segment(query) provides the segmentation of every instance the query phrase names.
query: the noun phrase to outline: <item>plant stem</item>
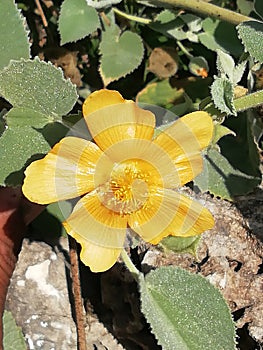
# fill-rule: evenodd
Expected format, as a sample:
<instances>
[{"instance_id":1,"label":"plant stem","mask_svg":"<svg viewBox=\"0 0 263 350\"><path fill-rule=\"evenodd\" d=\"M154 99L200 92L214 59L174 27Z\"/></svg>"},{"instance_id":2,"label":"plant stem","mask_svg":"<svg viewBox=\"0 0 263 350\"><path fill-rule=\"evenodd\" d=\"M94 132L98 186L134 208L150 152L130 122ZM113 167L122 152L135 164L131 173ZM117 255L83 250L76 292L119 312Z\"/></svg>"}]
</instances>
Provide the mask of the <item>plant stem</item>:
<instances>
[{"instance_id":1,"label":"plant stem","mask_svg":"<svg viewBox=\"0 0 263 350\"><path fill-rule=\"evenodd\" d=\"M123 261L128 269L133 275L136 280L137 280L140 274L140 271L137 269L128 255L125 249L123 249L121 253L121 256Z\"/></svg>"},{"instance_id":2,"label":"plant stem","mask_svg":"<svg viewBox=\"0 0 263 350\"><path fill-rule=\"evenodd\" d=\"M117 14L123 17L128 19L139 23L148 24L152 22L152 20L150 19L140 17L128 14L122 11L117 8L113 7L113 11Z\"/></svg>"},{"instance_id":3,"label":"plant stem","mask_svg":"<svg viewBox=\"0 0 263 350\"><path fill-rule=\"evenodd\" d=\"M262 104L263 104L263 90L260 90L253 93L246 95L245 95L234 100L234 105L237 111L241 111L256 107Z\"/></svg>"},{"instance_id":4,"label":"plant stem","mask_svg":"<svg viewBox=\"0 0 263 350\"><path fill-rule=\"evenodd\" d=\"M244 21L255 20L249 17L227 9L209 3L201 0L161 0L157 2L160 4L166 4L171 5L175 7L183 8L185 10L197 13L205 17L211 17L237 25ZM150 1L156 4L156 1Z\"/></svg>"},{"instance_id":5,"label":"plant stem","mask_svg":"<svg viewBox=\"0 0 263 350\"><path fill-rule=\"evenodd\" d=\"M193 58L193 55L191 54L190 53L186 48L181 42L181 41L178 40L177 43L178 46L181 50L189 59Z\"/></svg>"},{"instance_id":6,"label":"plant stem","mask_svg":"<svg viewBox=\"0 0 263 350\"><path fill-rule=\"evenodd\" d=\"M77 245L75 239L68 235L69 248L69 252L71 265L71 270L72 286L74 298L75 318L77 333L77 340L78 350L87 350L86 338L85 331L85 326L83 312L83 308L80 283L79 268L77 249Z\"/></svg>"}]
</instances>

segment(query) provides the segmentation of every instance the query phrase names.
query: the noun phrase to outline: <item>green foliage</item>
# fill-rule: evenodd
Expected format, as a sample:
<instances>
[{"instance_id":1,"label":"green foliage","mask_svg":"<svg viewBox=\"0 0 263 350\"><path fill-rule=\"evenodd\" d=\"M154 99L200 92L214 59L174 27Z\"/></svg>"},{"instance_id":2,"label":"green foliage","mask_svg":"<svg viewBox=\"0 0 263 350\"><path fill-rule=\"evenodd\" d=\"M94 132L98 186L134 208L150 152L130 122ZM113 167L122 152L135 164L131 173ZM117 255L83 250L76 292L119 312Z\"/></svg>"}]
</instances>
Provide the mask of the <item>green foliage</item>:
<instances>
[{"instance_id":1,"label":"green foliage","mask_svg":"<svg viewBox=\"0 0 263 350\"><path fill-rule=\"evenodd\" d=\"M0 5L0 44L1 49L0 62L0 70L9 64L9 61L12 59L29 58L29 44L25 27L23 20L18 10L16 5L13 0L1 0Z\"/></svg>"},{"instance_id":2,"label":"green foliage","mask_svg":"<svg viewBox=\"0 0 263 350\"><path fill-rule=\"evenodd\" d=\"M253 58L260 63L263 63L263 22L255 21L248 21L242 23L237 27L239 36L246 49Z\"/></svg>"},{"instance_id":3,"label":"green foliage","mask_svg":"<svg viewBox=\"0 0 263 350\"><path fill-rule=\"evenodd\" d=\"M194 179L194 183L203 191L207 191L224 199L233 200L235 196L245 194L251 192L261 181L261 176L259 168L259 156L258 149L253 137L251 129L251 124L247 115L244 113L237 118L232 118L227 121L228 129L219 133L226 135L220 139L219 146L215 145L208 150L205 159L203 172ZM236 137L228 135L231 130L235 131ZM217 140L219 136L217 132L216 136Z\"/></svg>"},{"instance_id":4,"label":"green foliage","mask_svg":"<svg viewBox=\"0 0 263 350\"><path fill-rule=\"evenodd\" d=\"M232 83L227 79L223 77L221 78L216 77L211 87L211 92L212 98L216 107L223 113L225 113L229 115L237 115L234 105L233 101L234 93L234 88Z\"/></svg>"},{"instance_id":5,"label":"green foliage","mask_svg":"<svg viewBox=\"0 0 263 350\"><path fill-rule=\"evenodd\" d=\"M263 2L260 0L254 0L254 8L256 12L261 18L262 20L263 18Z\"/></svg>"},{"instance_id":6,"label":"green foliage","mask_svg":"<svg viewBox=\"0 0 263 350\"><path fill-rule=\"evenodd\" d=\"M92 7L87 4L86 0L75 0L73 1L69 0L65 0L61 7L61 11L58 24L59 30L61 37L61 45L69 42L73 42L83 38L87 36L96 30L100 26L99 22L99 18L96 10Z\"/></svg>"},{"instance_id":7,"label":"green foliage","mask_svg":"<svg viewBox=\"0 0 263 350\"><path fill-rule=\"evenodd\" d=\"M4 132L0 139L1 159L0 180L0 184L14 186L21 184L23 179L23 173L25 169L32 161L40 158L49 151L52 144L45 133L45 128L39 129L28 126L18 126L16 127L11 127L4 131ZM67 129L58 124L52 123L54 135L53 136L57 141L66 134ZM61 132L62 128L66 132ZM57 126L59 126L59 130L57 130Z\"/></svg>"},{"instance_id":8,"label":"green foliage","mask_svg":"<svg viewBox=\"0 0 263 350\"><path fill-rule=\"evenodd\" d=\"M3 321L3 334L4 332L3 345L5 350L26 350L27 348L26 344L24 340L23 335L21 331L21 328L17 326L11 312L7 311L4 312Z\"/></svg>"},{"instance_id":9,"label":"green foliage","mask_svg":"<svg viewBox=\"0 0 263 350\"><path fill-rule=\"evenodd\" d=\"M23 171L30 162L40 157L48 151L52 145L65 135L68 129L57 123L62 121L62 115L67 114L72 108L77 98L76 89L69 80L65 80L62 75L62 71L56 68L49 63L37 60L22 60L18 61L11 61L10 65L3 69L0 75L0 92L4 98L14 106L5 116L6 123L8 127L3 133L0 139L0 144L2 164L0 172L0 185L16 185L21 183L23 178Z\"/></svg>"},{"instance_id":10,"label":"green foliage","mask_svg":"<svg viewBox=\"0 0 263 350\"><path fill-rule=\"evenodd\" d=\"M27 60L13 61L0 73L0 94L15 107L20 107L32 109L34 112L38 112L47 116L47 122L59 119L62 115L66 114L71 110L77 99L76 89L69 80L66 81L63 77L62 71L49 63L36 59L34 60Z\"/></svg>"},{"instance_id":11,"label":"green foliage","mask_svg":"<svg viewBox=\"0 0 263 350\"><path fill-rule=\"evenodd\" d=\"M142 309L157 339L163 350L188 350L192 349L199 350L207 349L220 350L224 349L231 350L236 349L235 342L235 331L229 308L223 298L219 291L200 275L192 274L180 268L170 267L162 267L150 272L144 279L141 275L140 280L141 301Z\"/></svg>"},{"instance_id":12,"label":"green foliage","mask_svg":"<svg viewBox=\"0 0 263 350\"><path fill-rule=\"evenodd\" d=\"M217 50L217 55L218 53L217 60L217 68L220 73L221 76L226 76L232 84L236 85L241 79L244 73L247 61L244 61L236 66L234 60L230 55L220 50Z\"/></svg>"},{"instance_id":13,"label":"green foliage","mask_svg":"<svg viewBox=\"0 0 263 350\"><path fill-rule=\"evenodd\" d=\"M197 42L198 38L197 34L201 29L202 27L200 18L191 14L182 14L180 15L174 11L168 10L164 10L159 14L155 17L154 21L150 24L150 28L172 38L179 40L183 40L187 39L193 42Z\"/></svg>"},{"instance_id":14,"label":"green foliage","mask_svg":"<svg viewBox=\"0 0 263 350\"><path fill-rule=\"evenodd\" d=\"M185 237L168 236L163 239L162 240L159 244L161 247L175 252L178 253L189 253L193 255L194 256L196 256L198 245L201 238L201 236Z\"/></svg>"},{"instance_id":15,"label":"green foliage","mask_svg":"<svg viewBox=\"0 0 263 350\"><path fill-rule=\"evenodd\" d=\"M105 31L103 32L99 50L102 56L101 57L100 71L105 87L111 82L120 78L134 71L138 67L142 60L144 51L143 45L140 36L135 33L129 31L125 31L122 35L118 26L112 23L111 26L107 27Z\"/></svg>"},{"instance_id":16,"label":"green foliage","mask_svg":"<svg viewBox=\"0 0 263 350\"><path fill-rule=\"evenodd\" d=\"M208 17L202 22L203 30L198 36L201 43L209 49L213 51L220 49L229 53L235 56L239 56L243 53L243 48L237 36L235 26L229 23L220 21L218 20L212 19ZM226 38L226 32L227 34L227 41Z\"/></svg>"}]
</instances>

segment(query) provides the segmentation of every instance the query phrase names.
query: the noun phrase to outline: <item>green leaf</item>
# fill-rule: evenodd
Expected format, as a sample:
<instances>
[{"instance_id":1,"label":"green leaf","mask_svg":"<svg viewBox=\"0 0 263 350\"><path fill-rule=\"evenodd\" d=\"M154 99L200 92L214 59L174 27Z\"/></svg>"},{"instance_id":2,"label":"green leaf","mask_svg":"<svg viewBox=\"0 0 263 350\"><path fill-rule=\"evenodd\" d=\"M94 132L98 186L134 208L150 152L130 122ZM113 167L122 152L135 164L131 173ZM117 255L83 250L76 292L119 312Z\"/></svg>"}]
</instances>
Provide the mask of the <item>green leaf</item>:
<instances>
[{"instance_id":1,"label":"green leaf","mask_svg":"<svg viewBox=\"0 0 263 350\"><path fill-rule=\"evenodd\" d=\"M33 128L29 126L18 126L6 129L0 138L0 156L1 160L0 177L0 185L6 185L15 186L21 184L23 180L25 168L33 161L40 158L49 151L51 147L63 137L67 133L68 129L60 124L56 123L51 123L40 129Z\"/></svg>"},{"instance_id":2,"label":"green leaf","mask_svg":"<svg viewBox=\"0 0 263 350\"><path fill-rule=\"evenodd\" d=\"M247 21L238 25L237 28L239 36L246 49L253 58L260 63L263 63L263 23L258 21Z\"/></svg>"},{"instance_id":3,"label":"green leaf","mask_svg":"<svg viewBox=\"0 0 263 350\"><path fill-rule=\"evenodd\" d=\"M100 26L99 19L97 12L92 6L89 6L85 0L65 0L62 4L58 24L59 31L61 36L61 45L70 42L74 42L83 38L87 36L93 32Z\"/></svg>"},{"instance_id":4,"label":"green leaf","mask_svg":"<svg viewBox=\"0 0 263 350\"><path fill-rule=\"evenodd\" d=\"M99 47L101 55L100 73L103 80L105 86L111 82L123 77L132 72L138 67L141 62L143 58L144 50L142 40L138 34L129 31L125 31L120 37L120 30L118 26L112 23L111 26L107 28L105 32L102 33L102 39Z\"/></svg>"},{"instance_id":5,"label":"green leaf","mask_svg":"<svg viewBox=\"0 0 263 350\"><path fill-rule=\"evenodd\" d=\"M201 43L209 49L213 51L220 49L229 53L237 57L238 57L242 54L244 50L238 38L235 26L229 23L216 20L210 18L206 18L203 22L203 31L205 32L199 34L199 39ZM225 39L227 32L227 40Z\"/></svg>"},{"instance_id":6,"label":"green leaf","mask_svg":"<svg viewBox=\"0 0 263 350\"><path fill-rule=\"evenodd\" d=\"M154 21L149 24L149 27L154 30L163 34L166 36L174 38L178 40L183 40L187 38L186 32L183 29L185 22L179 17L177 13L169 10L164 10L159 14L155 17Z\"/></svg>"},{"instance_id":7,"label":"green leaf","mask_svg":"<svg viewBox=\"0 0 263 350\"><path fill-rule=\"evenodd\" d=\"M38 59L32 60L22 60L18 61L11 61L10 65L3 70L0 75L0 94L15 107L26 108L55 119L67 114L73 107L77 99L77 95L75 86L70 81L63 78L62 70L57 68L50 63L47 63Z\"/></svg>"},{"instance_id":8,"label":"green leaf","mask_svg":"<svg viewBox=\"0 0 263 350\"><path fill-rule=\"evenodd\" d=\"M200 275L192 274L180 268L170 266L168 267L162 267L150 272L145 278L141 276L139 281L141 294L141 307L152 330L163 350L202 350L206 349L221 350L232 350L236 349L235 342L235 329L229 308L220 292L204 278Z\"/></svg>"},{"instance_id":9,"label":"green leaf","mask_svg":"<svg viewBox=\"0 0 263 350\"><path fill-rule=\"evenodd\" d=\"M199 235L200 236L186 237L182 237L170 236L163 238L159 244L162 247L169 250L173 251L177 253L189 253L193 255L194 256L196 256L196 253L201 236Z\"/></svg>"},{"instance_id":10,"label":"green leaf","mask_svg":"<svg viewBox=\"0 0 263 350\"><path fill-rule=\"evenodd\" d=\"M28 165L33 160L38 159L50 149L50 147L48 143L39 132L29 126L25 127L17 127L13 129L7 129L3 134L0 139L1 168L0 169L0 185L17 185L21 183L23 178L23 173L28 161ZM33 153L37 156L32 157Z\"/></svg>"},{"instance_id":11,"label":"green leaf","mask_svg":"<svg viewBox=\"0 0 263 350\"><path fill-rule=\"evenodd\" d=\"M9 61L12 59L29 58L30 57L29 46L29 41L27 37L27 32L26 32L24 23L16 4L11 0L0 0L0 45L1 49L0 62L0 70L9 64Z\"/></svg>"},{"instance_id":12,"label":"green leaf","mask_svg":"<svg viewBox=\"0 0 263 350\"><path fill-rule=\"evenodd\" d=\"M168 109L172 106L177 103L182 99L183 95L182 91L179 91L171 86L168 79L166 79L161 81L148 84L145 88L138 93L137 98L137 102L152 105L157 105Z\"/></svg>"},{"instance_id":13,"label":"green leaf","mask_svg":"<svg viewBox=\"0 0 263 350\"><path fill-rule=\"evenodd\" d=\"M261 18L262 20L263 18L263 4L262 0L254 0L254 7L255 11Z\"/></svg>"},{"instance_id":14,"label":"green leaf","mask_svg":"<svg viewBox=\"0 0 263 350\"><path fill-rule=\"evenodd\" d=\"M123 0L86 0L87 4L97 9L100 9L104 7L111 6L115 4L117 4L121 2Z\"/></svg>"},{"instance_id":15,"label":"green leaf","mask_svg":"<svg viewBox=\"0 0 263 350\"><path fill-rule=\"evenodd\" d=\"M217 58L216 65L217 63L217 68L220 73L225 75L231 80L235 66L235 62L231 55L230 55L223 51L219 49L217 51Z\"/></svg>"},{"instance_id":16,"label":"green leaf","mask_svg":"<svg viewBox=\"0 0 263 350\"><path fill-rule=\"evenodd\" d=\"M215 149L210 149L207 153L204 164L204 168L203 172L194 179L194 183L204 192L208 191L212 194L219 197L232 201L236 195L244 195L252 191L261 181L260 177L257 177L249 175L240 171L231 165L231 164L225 156L221 154L219 150Z\"/></svg>"},{"instance_id":17,"label":"green leaf","mask_svg":"<svg viewBox=\"0 0 263 350\"><path fill-rule=\"evenodd\" d=\"M230 135L236 136L236 134L231 130L225 126L221 124L215 124L214 126L214 130L213 139L212 141L213 145L216 145L217 143L223 136Z\"/></svg>"},{"instance_id":18,"label":"green leaf","mask_svg":"<svg viewBox=\"0 0 263 350\"><path fill-rule=\"evenodd\" d=\"M234 132L237 136L228 135L221 138L218 143L219 147L213 147L208 150L205 158L203 172L194 179L194 183L204 192L208 191L216 196L229 200L233 200L236 195L244 195L252 191L255 187L259 185L261 181L261 174L259 168L259 152L254 140L251 129L251 125L246 114L247 113L240 113L237 118L233 117L226 120L226 127Z\"/></svg>"},{"instance_id":19,"label":"green leaf","mask_svg":"<svg viewBox=\"0 0 263 350\"><path fill-rule=\"evenodd\" d=\"M27 348L22 332L20 327L17 326L11 312L7 311L5 311L3 317L3 331L4 335L3 340L3 345L5 350L26 350Z\"/></svg>"},{"instance_id":20,"label":"green leaf","mask_svg":"<svg viewBox=\"0 0 263 350\"><path fill-rule=\"evenodd\" d=\"M13 107L5 116L5 118L8 126L13 128L14 127L33 126L37 128L43 127L45 125L49 122L54 121L53 118L49 117L46 115L28 108L20 107Z\"/></svg>"},{"instance_id":21,"label":"green leaf","mask_svg":"<svg viewBox=\"0 0 263 350\"><path fill-rule=\"evenodd\" d=\"M236 66L235 67L235 62L231 56L223 51L218 49L217 52L217 68L220 73L221 76L226 76L230 81L232 83L235 85L240 81L243 75L246 65L247 62L245 61L242 62Z\"/></svg>"},{"instance_id":22,"label":"green leaf","mask_svg":"<svg viewBox=\"0 0 263 350\"><path fill-rule=\"evenodd\" d=\"M233 84L226 78L223 77L221 78L216 77L211 87L211 93L213 101L215 105L220 111L229 115L237 115L233 102L234 92Z\"/></svg>"},{"instance_id":23,"label":"green leaf","mask_svg":"<svg viewBox=\"0 0 263 350\"><path fill-rule=\"evenodd\" d=\"M237 0L237 2L238 12L239 12L244 15L249 16L250 12L251 13L253 9L253 2L252 2L248 0ZM260 2L262 1L260 0L259 0Z\"/></svg>"}]
</instances>

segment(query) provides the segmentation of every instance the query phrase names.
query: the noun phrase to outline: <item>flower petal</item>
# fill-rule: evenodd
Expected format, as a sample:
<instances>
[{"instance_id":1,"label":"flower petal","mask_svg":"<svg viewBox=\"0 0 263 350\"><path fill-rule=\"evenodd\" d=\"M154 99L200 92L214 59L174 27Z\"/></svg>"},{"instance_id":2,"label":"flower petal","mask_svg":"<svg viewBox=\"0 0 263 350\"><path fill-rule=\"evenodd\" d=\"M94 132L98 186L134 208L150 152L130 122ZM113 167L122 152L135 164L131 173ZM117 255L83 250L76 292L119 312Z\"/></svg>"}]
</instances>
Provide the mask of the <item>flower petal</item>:
<instances>
[{"instance_id":1,"label":"flower petal","mask_svg":"<svg viewBox=\"0 0 263 350\"><path fill-rule=\"evenodd\" d=\"M162 147L153 143L152 141L140 139L131 139L127 140L124 140L114 144L108 148L99 160L97 164L97 171L95 174L95 179L96 189L100 184L100 179L97 180L96 173L100 174L100 167L106 168L104 165L104 157L113 161L113 167L108 166L108 178L110 178L114 167L117 164L122 164L128 161L132 161L137 164L138 170L140 173L141 178L148 178L148 183L161 187L169 187L172 183L172 187L178 187L180 183L179 175L177 169L172 160Z\"/></svg>"},{"instance_id":2,"label":"flower petal","mask_svg":"<svg viewBox=\"0 0 263 350\"><path fill-rule=\"evenodd\" d=\"M163 149L170 157L173 161L178 171L178 174L180 178L180 186L190 181L202 171L203 163L201 154L201 150L206 147L207 147L212 137L213 131L213 123L211 118L208 113L200 111L201 112L194 112L186 115L176 121L173 125L166 129L160 134L158 136L153 142L163 148Z\"/></svg>"},{"instance_id":3,"label":"flower petal","mask_svg":"<svg viewBox=\"0 0 263 350\"><path fill-rule=\"evenodd\" d=\"M159 189L154 193L153 193L148 204L136 212L130 215L128 222L129 226L143 238L144 240L153 244L157 244L163 238L169 235L186 237L198 235L207 230L211 229L214 225L214 219L209 211L197 202L175 191L167 189Z\"/></svg>"},{"instance_id":4,"label":"flower petal","mask_svg":"<svg viewBox=\"0 0 263 350\"><path fill-rule=\"evenodd\" d=\"M87 266L89 266L92 272L103 272L111 268L116 262L123 248L107 248L103 247L93 244L74 233L73 237L81 244L82 248L80 254L80 258L83 263Z\"/></svg>"},{"instance_id":5,"label":"flower petal","mask_svg":"<svg viewBox=\"0 0 263 350\"><path fill-rule=\"evenodd\" d=\"M84 102L82 107L83 111L83 114L85 118L90 114L98 110L113 104L125 103L125 100L118 91L112 90L103 89L94 92L89 95Z\"/></svg>"},{"instance_id":6,"label":"flower petal","mask_svg":"<svg viewBox=\"0 0 263 350\"><path fill-rule=\"evenodd\" d=\"M106 208L99 199L96 190L94 190L80 199L76 205L72 213L69 217L63 224L68 233L76 239L81 244L87 244L86 242L100 247L118 249L122 248L124 243L127 225L127 219L125 216L121 216L117 213ZM104 259L102 255L100 259Z\"/></svg>"},{"instance_id":7,"label":"flower petal","mask_svg":"<svg viewBox=\"0 0 263 350\"><path fill-rule=\"evenodd\" d=\"M94 189L94 175L97 161L102 156L102 151L94 143L80 138L72 137L66 137L56 144L44 158L31 163L25 172L25 179L22 189L25 196L33 202L41 204L47 204L61 200L73 198L84 194ZM99 176L103 177L103 170L100 175L96 174L97 181L103 181Z\"/></svg>"},{"instance_id":8,"label":"flower petal","mask_svg":"<svg viewBox=\"0 0 263 350\"><path fill-rule=\"evenodd\" d=\"M155 124L155 116L149 111L144 110L138 107L135 102L126 100L118 101L115 91L101 90L96 92L96 95L91 94L85 102L83 108L83 114L91 134L95 141L102 150L106 150L112 145L123 140L138 138L149 140L151 140L153 136ZM107 91L107 98L105 102L99 102L103 100L106 91ZM111 102L110 94L112 94L112 100ZM89 106L89 101L91 101L91 106ZM93 108L95 104L97 108Z\"/></svg>"}]
</instances>

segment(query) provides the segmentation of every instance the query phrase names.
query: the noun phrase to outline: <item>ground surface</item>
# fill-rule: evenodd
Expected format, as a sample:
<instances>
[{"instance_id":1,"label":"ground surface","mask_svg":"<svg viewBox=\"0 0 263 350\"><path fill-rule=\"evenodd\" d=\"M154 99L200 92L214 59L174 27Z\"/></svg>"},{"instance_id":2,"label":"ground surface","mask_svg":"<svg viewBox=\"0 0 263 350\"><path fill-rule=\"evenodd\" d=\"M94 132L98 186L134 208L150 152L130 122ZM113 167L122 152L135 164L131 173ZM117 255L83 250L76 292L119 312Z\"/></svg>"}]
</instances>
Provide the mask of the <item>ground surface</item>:
<instances>
[{"instance_id":1,"label":"ground surface","mask_svg":"<svg viewBox=\"0 0 263 350\"><path fill-rule=\"evenodd\" d=\"M145 272L153 267L173 264L203 275L221 290L233 313L238 329L238 349L243 350L263 349L263 300L262 296L263 284L263 243L263 192L260 187L252 194L239 198L235 204L202 195L198 198L213 214L216 220L216 227L211 231L204 234L198 251L198 259L188 254L165 253L158 249L141 244L138 249L132 251L132 256ZM55 245L25 239L18 263L9 290L6 308L12 311L27 340L29 349L56 350L69 350L76 349L76 334L70 304L71 296L69 292L70 280L68 264L67 239L63 238ZM138 291L133 279L121 263L117 263L111 270L102 274L91 274L87 268L82 267L83 292L87 315L87 325L86 329L88 345L88 350L155 350L160 349L151 333L139 309ZM196 196L187 188L185 191L191 196Z\"/></svg>"}]
</instances>

